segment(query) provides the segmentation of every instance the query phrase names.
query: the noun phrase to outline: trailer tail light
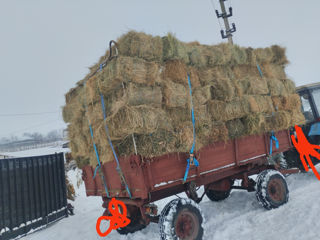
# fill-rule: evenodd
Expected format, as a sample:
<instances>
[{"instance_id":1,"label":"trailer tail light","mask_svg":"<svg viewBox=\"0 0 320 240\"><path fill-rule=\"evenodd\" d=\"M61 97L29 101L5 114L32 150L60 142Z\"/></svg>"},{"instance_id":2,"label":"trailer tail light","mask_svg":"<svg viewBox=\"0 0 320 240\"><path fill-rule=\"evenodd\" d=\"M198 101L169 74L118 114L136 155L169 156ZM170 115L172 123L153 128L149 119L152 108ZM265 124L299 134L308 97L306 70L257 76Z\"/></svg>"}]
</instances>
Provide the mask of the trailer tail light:
<instances>
[{"instance_id":1,"label":"trailer tail light","mask_svg":"<svg viewBox=\"0 0 320 240\"><path fill-rule=\"evenodd\" d=\"M154 204L149 204L145 206L144 205L145 213L146 215L153 216L157 216L158 214L158 210L156 205Z\"/></svg>"}]
</instances>

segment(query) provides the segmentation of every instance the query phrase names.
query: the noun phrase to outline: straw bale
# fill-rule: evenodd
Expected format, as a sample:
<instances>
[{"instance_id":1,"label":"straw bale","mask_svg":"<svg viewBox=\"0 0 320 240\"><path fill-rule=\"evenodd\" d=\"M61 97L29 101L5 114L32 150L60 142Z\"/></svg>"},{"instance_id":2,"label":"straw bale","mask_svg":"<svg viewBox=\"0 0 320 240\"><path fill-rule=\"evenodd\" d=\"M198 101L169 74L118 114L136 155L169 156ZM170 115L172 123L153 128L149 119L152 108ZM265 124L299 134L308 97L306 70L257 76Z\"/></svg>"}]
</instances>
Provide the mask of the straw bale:
<instances>
[{"instance_id":1,"label":"straw bale","mask_svg":"<svg viewBox=\"0 0 320 240\"><path fill-rule=\"evenodd\" d=\"M286 95L287 93L287 91L282 81L279 80L274 78L269 78L271 79L267 79L268 86L269 90L271 96L275 96Z\"/></svg>"},{"instance_id":2,"label":"straw bale","mask_svg":"<svg viewBox=\"0 0 320 240\"><path fill-rule=\"evenodd\" d=\"M203 46L195 46L197 47L192 47L189 52L189 54L190 64L197 67L201 68L205 68L208 64L208 55L207 57L204 53L205 51L205 47Z\"/></svg>"},{"instance_id":3,"label":"straw bale","mask_svg":"<svg viewBox=\"0 0 320 240\"><path fill-rule=\"evenodd\" d=\"M245 106L248 106L250 114L251 113L270 113L274 112L274 107L273 109L272 101L270 96L254 95L253 96L247 95L249 96L244 96L242 101Z\"/></svg>"},{"instance_id":4,"label":"straw bale","mask_svg":"<svg viewBox=\"0 0 320 240\"><path fill-rule=\"evenodd\" d=\"M145 104L157 107L161 107L162 101L162 96L161 87L157 86L143 86L137 85L130 83L125 91L126 91L127 100L127 104L131 106L134 106L141 105Z\"/></svg>"},{"instance_id":5,"label":"straw bale","mask_svg":"<svg viewBox=\"0 0 320 240\"><path fill-rule=\"evenodd\" d=\"M117 40L119 53L120 55L143 58L148 61L162 61L163 47L162 39L158 36L154 37L150 35L140 32L130 31L122 36Z\"/></svg>"},{"instance_id":6,"label":"straw bale","mask_svg":"<svg viewBox=\"0 0 320 240\"><path fill-rule=\"evenodd\" d=\"M163 73L163 78L166 79L182 84L188 84L187 75L187 68L185 64L182 61L178 60L170 60L165 63L165 67Z\"/></svg>"},{"instance_id":7,"label":"straw bale","mask_svg":"<svg viewBox=\"0 0 320 240\"><path fill-rule=\"evenodd\" d=\"M286 94L295 94L296 92L296 88L295 84L292 80L285 78L281 79L281 80L286 90Z\"/></svg>"},{"instance_id":8,"label":"straw bale","mask_svg":"<svg viewBox=\"0 0 320 240\"><path fill-rule=\"evenodd\" d=\"M267 82L265 78L257 77L251 77L249 74L246 78L239 80L239 84L241 89L242 89L243 94L252 95L267 95L269 92L269 90Z\"/></svg>"},{"instance_id":9,"label":"straw bale","mask_svg":"<svg viewBox=\"0 0 320 240\"><path fill-rule=\"evenodd\" d=\"M285 48L275 45L272 46L267 48L258 48L254 50L254 55L255 53L257 63L269 63L283 65L288 64L288 61L285 55Z\"/></svg>"},{"instance_id":10,"label":"straw bale","mask_svg":"<svg viewBox=\"0 0 320 240\"><path fill-rule=\"evenodd\" d=\"M226 124L228 130L229 136L231 139L243 136L245 133L245 126L242 121L241 119L235 119L233 120L227 121Z\"/></svg>"},{"instance_id":11,"label":"straw bale","mask_svg":"<svg viewBox=\"0 0 320 240\"><path fill-rule=\"evenodd\" d=\"M185 63L189 63L189 58L188 54L187 45L179 41L173 34L169 33L168 35L162 38L163 46L163 60L165 61L174 59L178 59L183 61Z\"/></svg>"},{"instance_id":12,"label":"straw bale","mask_svg":"<svg viewBox=\"0 0 320 240\"><path fill-rule=\"evenodd\" d=\"M198 88L193 91L193 100L195 104L200 105L204 104L209 100L211 100L211 87L210 85L206 85L208 86L200 87Z\"/></svg>"},{"instance_id":13,"label":"straw bale","mask_svg":"<svg viewBox=\"0 0 320 240\"><path fill-rule=\"evenodd\" d=\"M306 121L305 122L305 118L303 114L300 110L301 109L297 108L290 112L291 114L291 124L290 124L291 126L300 125L304 125Z\"/></svg>"},{"instance_id":14,"label":"straw bale","mask_svg":"<svg viewBox=\"0 0 320 240\"><path fill-rule=\"evenodd\" d=\"M289 62L285 54L286 49L277 45L273 45L272 47L271 45L271 49L273 53L273 57L272 62L273 63L281 65L285 65L289 63Z\"/></svg>"},{"instance_id":15,"label":"straw bale","mask_svg":"<svg viewBox=\"0 0 320 240\"><path fill-rule=\"evenodd\" d=\"M285 67L281 65L266 63L262 64L260 64L260 67L264 77L267 78L284 79L286 78Z\"/></svg>"},{"instance_id":16,"label":"straw bale","mask_svg":"<svg viewBox=\"0 0 320 240\"><path fill-rule=\"evenodd\" d=\"M202 86L208 85L212 80L229 79L234 79L234 75L233 71L231 67L227 65L222 65L224 66L216 66L211 68L203 69L200 71L199 72L199 79Z\"/></svg>"},{"instance_id":17,"label":"straw bale","mask_svg":"<svg viewBox=\"0 0 320 240\"><path fill-rule=\"evenodd\" d=\"M216 100L212 100L208 101L208 110L214 120L219 121L226 121L234 119L243 117L248 114L249 114L250 110L250 108L248 102L244 99L238 99L232 101L228 103L222 101Z\"/></svg>"},{"instance_id":18,"label":"straw bale","mask_svg":"<svg viewBox=\"0 0 320 240\"><path fill-rule=\"evenodd\" d=\"M145 105L140 106L130 107L124 107L115 114L107 118L107 123L109 127L111 139L122 139L133 133L142 134L151 133L155 132L159 128L168 129L172 128L166 114L162 109L152 107Z\"/></svg>"},{"instance_id":19,"label":"straw bale","mask_svg":"<svg viewBox=\"0 0 320 240\"><path fill-rule=\"evenodd\" d=\"M280 111L284 110L287 111L292 111L296 109L299 109L301 106L300 98L298 94L289 94L291 95L281 96L274 96L273 95L272 100L274 107Z\"/></svg>"},{"instance_id":20,"label":"straw bale","mask_svg":"<svg viewBox=\"0 0 320 240\"><path fill-rule=\"evenodd\" d=\"M189 89L187 89L184 85L180 84L170 81L166 81L165 83L163 92L165 105L168 107L186 107L189 99Z\"/></svg>"},{"instance_id":21,"label":"straw bale","mask_svg":"<svg viewBox=\"0 0 320 240\"><path fill-rule=\"evenodd\" d=\"M223 79L215 80L210 81L211 89L210 87L211 93L211 95L212 99L216 100L227 101L231 101L235 96L236 91L234 86L235 84L231 82L232 81L227 78Z\"/></svg>"},{"instance_id":22,"label":"straw bale","mask_svg":"<svg viewBox=\"0 0 320 240\"><path fill-rule=\"evenodd\" d=\"M273 114L274 115L268 116L266 118L266 122L267 128L266 126L266 131L270 131L274 130L275 131L284 129L288 129L291 125L291 116L290 112L284 111L278 111Z\"/></svg>"},{"instance_id":23,"label":"straw bale","mask_svg":"<svg viewBox=\"0 0 320 240\"><path fill-rule=\"evenodd\" d=\"M257 63L261 64L262 63L268 63L272 62L273 58L273 53L271 48L256 48L258 49L254 49L254 55L255 53Z\"/></svg>"},{"instance_id":24,"label":"straw bale","mask_svg":"<svg viewBox=\"0 0 320 240\"><path fill-rule=\"evenodd\" d=\"M149 63L143 60L144 59L125 57L118 57L118 58L110 62L103 70L99 75L99 87L101 88L101 92L106 93L116 88L122 87L122 82L134 82L139 84L152 85L159 81L161 73L160 67L155 63Z\"/></svg>"},{"instance_id":25,"label":"straw bale","mask_svg":"<svg viewBox=\"0 0 320 240\"><path fill-rule=\"evenodd\" d=\"M164 130L159 128L157 131L151 134L133 134L135 140L137 149L137 153L145 157L150 157L157 156L171 152L175 152L177 148L181 148L178 138L174 134L173 132ZM132 135L130 135L123 139L118 141L114 141L114 144L117 149L120 156L126 156L130 155L135 154L135 152Z\"/></svg>"},{"instance_id":26,"label":"straw bale","mask_svg":"<svg viewBox=\"0 0 320 240\"><path fill-rule=\"evenodd\" d=\"M210 141L207 143L211 143L219 141L227 141L228 137L228 128L227 128L225 123L217 121L212 123L212 131L210 137Z\"/></svg>"},{"instance_id":27,"label":"straw bale","mask_svg":"<svg viewBox=\"0 0 320 240\"><path fill-rule=\"evenodd\" d=\"M263 113L271 113L275 111L274 107L273 106L271 97L269 96L256 95L254 97L257 103L259 110L258 112Z\"/></svg>"},{"instance_id":28,"label":"straw bale","mask_svg":"<svg viewBox=\"0 0 320 240\"><path fill-rule=\"evenodd\" d=\"M257 114L250 114L246 116L242 119L243 124L244 122L245 134L248 135L254 135L263 133L266 129L266 122L265 115L264 115L260 113L255 113Z\"/></svg>"}]
</instances>

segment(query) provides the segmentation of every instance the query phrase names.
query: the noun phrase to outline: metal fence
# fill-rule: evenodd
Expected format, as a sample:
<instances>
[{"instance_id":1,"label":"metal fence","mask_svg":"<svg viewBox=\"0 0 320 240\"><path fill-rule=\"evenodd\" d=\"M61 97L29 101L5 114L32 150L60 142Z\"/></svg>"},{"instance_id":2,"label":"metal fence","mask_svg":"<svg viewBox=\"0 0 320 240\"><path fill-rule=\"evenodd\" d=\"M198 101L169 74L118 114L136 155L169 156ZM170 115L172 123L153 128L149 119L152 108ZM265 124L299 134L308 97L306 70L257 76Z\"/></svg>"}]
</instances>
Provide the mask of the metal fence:
<instances>
[{"instance_id":1,"label":"metal fence","mask_svg":"<svg viewBox=\"0 0 320 240\"><path fill-rule=\"evenodd\" d=\"M32 230L36 230L68 215L67 210L67 202L64 163L64 158L63 153L50 155L33 157L6 159L0 160L0 240L5 240L15 238L26 234Z\"/></svg>"}]
</instances>

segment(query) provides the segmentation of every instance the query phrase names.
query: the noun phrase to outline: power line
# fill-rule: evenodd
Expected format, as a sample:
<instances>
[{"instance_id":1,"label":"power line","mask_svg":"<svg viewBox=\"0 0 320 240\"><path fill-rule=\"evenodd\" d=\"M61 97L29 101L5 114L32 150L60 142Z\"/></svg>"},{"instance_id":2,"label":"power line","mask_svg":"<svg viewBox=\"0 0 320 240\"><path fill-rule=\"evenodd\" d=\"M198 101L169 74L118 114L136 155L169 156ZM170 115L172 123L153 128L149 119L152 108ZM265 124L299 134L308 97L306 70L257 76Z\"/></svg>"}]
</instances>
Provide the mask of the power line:
<instances>
[{"instance_id":1,"label":"power line","mask_svg":"<svg viewBox=\"0 0 320 240\"><path fill-rule=\"evenodd\" d=\"M45 112L29 113L22 113L6 114L0 114L0 117L11 117L26 116L44 115L49 114L59 113L61 111L54 111L52 112Z\"/></svg>"}]
</instances>

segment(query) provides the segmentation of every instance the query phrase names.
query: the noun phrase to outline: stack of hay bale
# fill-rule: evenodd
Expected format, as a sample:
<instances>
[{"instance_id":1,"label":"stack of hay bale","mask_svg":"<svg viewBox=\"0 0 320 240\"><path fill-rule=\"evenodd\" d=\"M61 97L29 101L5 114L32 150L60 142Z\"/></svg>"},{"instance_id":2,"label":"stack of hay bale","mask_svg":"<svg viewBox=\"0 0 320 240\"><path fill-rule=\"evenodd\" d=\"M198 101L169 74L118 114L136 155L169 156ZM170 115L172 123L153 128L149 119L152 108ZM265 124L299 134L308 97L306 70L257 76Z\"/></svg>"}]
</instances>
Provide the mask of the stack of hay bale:
<instances>
[{"instance_id":1,"label":"stack of hay bale","mask_svg":"<svg viewBox=\"0 0 320 240\"><path fill-rule=\"evenodd\" d=\"M283 48L276 46L262 49L242 48L236 45L222 44L212 46L181 42L170 34L162 38L132 31L119 38L118 43L119 56L108 63L106 67L90 78L91 72L66 94L66 104L62 111L65 122L69 123L68 129L72 154L76 159L80 167L89 164L95 166L97 162L91 140L88 119L92 125L96 145L102 162L114 161L113 155L108 143L104 125L108 125L111 138L119 156L135 154L135 149L141 156L150 157L172 152L188 152L193 142L191 115L191 102L187 76L190 76L196 124L197 149L212 143L240 137L285 129L305 121L300 109L300 98L295 92L295 84L287 78L284 68L288 62ZM104 96L107 119L104 123L100 97L100 92ZM109 55L109 51L90 69L94 72Z\"/></svg>"}]
</instances>

